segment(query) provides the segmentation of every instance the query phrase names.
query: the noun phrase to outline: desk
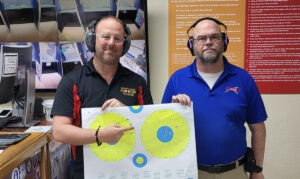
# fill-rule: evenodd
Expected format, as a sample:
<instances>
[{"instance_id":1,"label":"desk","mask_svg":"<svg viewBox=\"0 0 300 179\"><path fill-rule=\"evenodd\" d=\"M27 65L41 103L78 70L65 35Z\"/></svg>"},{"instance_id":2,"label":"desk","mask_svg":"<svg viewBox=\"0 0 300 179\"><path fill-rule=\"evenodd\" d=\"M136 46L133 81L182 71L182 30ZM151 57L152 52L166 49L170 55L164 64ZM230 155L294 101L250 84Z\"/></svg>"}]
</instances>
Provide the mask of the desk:
<instances>
[{"instance_id":1,"label":"desk","mask_svg":"<svg viewBox=\"0 0 300 179\"><path fill-rule=\"evenodd\" d=\"M47 171L44 177L41 178L48 178L46 179L54 178L61 179L68 178L68 167L71 151L70 147L68 144L58 143L53 140L53 137L51 132L46 132L48 133L41 133L46 136L47 142L43 147L44 147L43 153L43 161L46 166ZM24 132L27 128L4 128L0 130L1 134L2 132L7 133L11 132L16 133ZM48 121L43 118L39 118L40 122L37 126L45 126L52 125L52 121ZM1 153L0 155L0 179L2 179L4 174L2 174L2 164L5 164L5 162L2 163ZM16 151L15 153L11 153L9 157L5 160L10 160L15 157L14 156L18 154ZM20 165L20 163L12 163L11 171L16 167ZM36 145L35 141L30 141L31 143L27 145L33 147ZM22 150L27 146L23 145L19 146L19 150ZM35 132L32 132L31 135L36 134ZM27 159L28 155L22 159ZM29 137L29 139L25 138L28 140L32 140ZM44 153L46 153L46 156L44 156ZM34 151L31 152L34 153Z\"/></svg>"},{"instance_id":2,"label":"desk","mask_svg":"<svg viewBox=\"0 0 300 179\"><path fill-rule=\"evenodd\" d=\"M48 174L47 169L47 149L48 137L46 133L41 133L37 132L39 133L32 133L26 138L20 142L5 149L0 155L0 178L3 178L11 172L17 166L18 166L27 159L32 156L35 152L40 151L41 153L41 177L42 179L46 179ZM19 132L17 133L21 133L23 132Z\"/></svg>"}]
</instances>

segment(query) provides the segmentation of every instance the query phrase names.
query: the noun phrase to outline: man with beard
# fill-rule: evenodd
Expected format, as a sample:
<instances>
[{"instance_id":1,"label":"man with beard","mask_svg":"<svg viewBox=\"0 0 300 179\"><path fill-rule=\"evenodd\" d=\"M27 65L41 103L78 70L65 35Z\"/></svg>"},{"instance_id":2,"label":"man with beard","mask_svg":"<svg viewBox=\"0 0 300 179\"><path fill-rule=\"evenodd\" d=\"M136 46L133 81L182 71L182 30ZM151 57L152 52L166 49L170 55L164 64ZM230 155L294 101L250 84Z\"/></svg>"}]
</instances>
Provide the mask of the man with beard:
<instances>
[{"instance_id":1,"label":"man with beard","mask_svg":"<svg viewBox=\"0 0 300 179\"><path fill-rule=\"evenodd\" d=\"M92 32L86 36L86 42L90 50L95 52L93 57L88 63L81 67L70 72L63 77L57 89L55 98L51 114L53 117L53 134L55 141L71 144L72 148L71 178L76 179L84 179L83 154L83 145L95 143L99 146L103 143L114 143L118 142L125 132L134 128L132 126L122 127L113 124L106 127L99 126L98 129L83 129L81 121L81 108L96 107L101 107L103 111L108 107L115 107L136 105L151 104L153 103L152 97L144 79L140 76L122 66L119 62L120 57L126 53L130 45L129 30L123 22L114 16L106 16L91 24L92 28Z\"/></svg>"},{"instance_id":2,"label":"man with beard","mask_svg":"<svg viewBox=\"0 0 300 179\"><path fill-rule=\"evenodd\" d=\"M226 51L229 40L227 36L227 29L226 25L216 19L209 17L205 17L195 22L187 31L188 35L191 29L193 29L192 35L190 36L187 44L192 54L196 56L194 62L190 65L184 68L178 70L171 76L167 85L162 99L162 103L175 102L190 106L193 101L198 169L198 174L200 179L244 179L248 178L246 170L250 172L250 179L264 179L262 171L264 155L266 135L266 131L264 122L267 118L266 111L259 91L253 79L245 70L231 64L223 54ZM245 159L247 148L246 132L245 123L247 123L251 132L251 146L254 152L256 163L252 163L249 170L249 164Z\"/></svg>"}]
</instances>

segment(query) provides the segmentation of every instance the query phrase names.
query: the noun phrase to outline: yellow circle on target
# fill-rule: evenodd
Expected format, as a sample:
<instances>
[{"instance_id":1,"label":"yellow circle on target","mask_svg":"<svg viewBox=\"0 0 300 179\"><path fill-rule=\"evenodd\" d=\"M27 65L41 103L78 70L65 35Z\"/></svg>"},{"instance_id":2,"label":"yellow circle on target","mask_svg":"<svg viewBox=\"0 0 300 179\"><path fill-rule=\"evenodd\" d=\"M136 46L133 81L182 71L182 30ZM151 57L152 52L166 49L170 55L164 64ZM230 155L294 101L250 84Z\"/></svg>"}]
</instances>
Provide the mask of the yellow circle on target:
<instances>
[{"instance_id":1,"label":"yellow circle on target","mask_svg":"<svg viewBox=\"0 0 300 179\"><path fill-rule=\"evenodd\" d=\"M143 145L148 152L154 156L158 158L173 158L179 155L187 146L190 139L190 131L189 126L186 120L178 113L172 110L158 110L147 117L142 126L141 131L141 140Z\"/></svg>"},{"instance_id":2,"label":"yellow circle on target","mask_svg":"<svg viewBox=\"0 0 300 179\"><path fill-rule=\"evenodd\" d=\"M121 160L128 156L131 151L133 150L135 143L136 139L136 135L134 130L129 130L131 131L126 131L118 142L113 144L106 143L102 143L99 147L96 143L89 144L89 146L93 153L99 158L103 160L112 162ZM88 128L92 129L96 129L100 126L100 130L108 126L113 124L117 124L121 127L127 127L131 125L129 121L123 116L116 113L108 112L102 114L95 118L95 119Z\"/></svg>"}]
</instances>

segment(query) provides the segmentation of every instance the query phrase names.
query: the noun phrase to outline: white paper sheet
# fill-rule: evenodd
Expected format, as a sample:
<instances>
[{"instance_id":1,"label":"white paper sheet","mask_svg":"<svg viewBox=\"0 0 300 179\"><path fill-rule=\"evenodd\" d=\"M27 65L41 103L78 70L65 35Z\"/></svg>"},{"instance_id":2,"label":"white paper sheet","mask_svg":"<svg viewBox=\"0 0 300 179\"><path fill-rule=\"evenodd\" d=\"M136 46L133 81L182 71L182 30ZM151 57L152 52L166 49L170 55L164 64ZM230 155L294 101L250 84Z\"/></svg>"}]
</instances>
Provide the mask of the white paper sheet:
<instances>
[{"instance_id":1,"label":"white paper sheet","mask_svg":"<svg viewBox=\"0 0 300 179\"><path fill-rule=\"evenodd\" d=\"M165 179L197 179L197 166L193 112L193 107L185 106L175 103L161 104L137 106L110 108L102 112L100 108L86 108L82 109L82 122L83 128L97 129L99 125L103 128L111 124L118 124L122 127L133 125L135 130L125 132L123 136L117 143L113 144L103 143L99 146L95 143L84 146L84 165L85 179L152 179L156 178Z\"/></svg>"}]
</instances>

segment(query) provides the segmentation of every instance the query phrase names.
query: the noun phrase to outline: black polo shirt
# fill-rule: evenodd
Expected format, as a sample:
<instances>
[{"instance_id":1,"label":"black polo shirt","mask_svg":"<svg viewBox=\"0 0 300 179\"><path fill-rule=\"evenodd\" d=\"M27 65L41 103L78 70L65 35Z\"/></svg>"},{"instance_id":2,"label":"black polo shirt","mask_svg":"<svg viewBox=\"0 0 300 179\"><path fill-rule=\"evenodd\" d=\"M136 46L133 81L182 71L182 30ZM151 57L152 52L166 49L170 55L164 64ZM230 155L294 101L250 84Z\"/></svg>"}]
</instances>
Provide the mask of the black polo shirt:
<instances>
[{"instance_id":1,"label":"black polo shirt","mask_svg":"<svg viewBox=\"0 0 300 179\"><path fill-rule=\"evenodd\" d=\"M74 84L77 88L77 94L80 99L80 108L93 107L101 107L106 100L113 98L117 99L127 106L136 105L140 104L139 95L142 96L142 100L144 104L153 104L152 97L145 80L137 74L124 67L119 63L117 71L110 85L106 81L97 71L96 72L91 59L87 64L64 75L57 89L54 102L51 113L51 116L56 115L60 115L67 116L73 119L74 101ZM83 178L83 157L82 146L76 146L76 160L73 159L71 170L72 177L77 178Z\"/></svg>"},{"instance_id":2,"label":"black polo shirt","mask_svg":"<svg viewBox=\"0 0 300 179\"><path fill-rule=\"evenodd\" d=\"M138 94L140 91L139 87L142 87L142 92L143 96L144 104L153 104L153 102L151 94L144 79L142 77L119 64L116 74L109 86L103 77L96 71L92 63L92 59L87 64L81 67L70 72L63 77L57 89L54 103L52 109L51 115L64 115L73 118L73 85L76 84L78 89L78 94L80 98L82 108L89 107L101 107L105 101L112 98L116 98L124 104L128 106L134 105L138 105Z\"/></svg>"}]
</instances>

